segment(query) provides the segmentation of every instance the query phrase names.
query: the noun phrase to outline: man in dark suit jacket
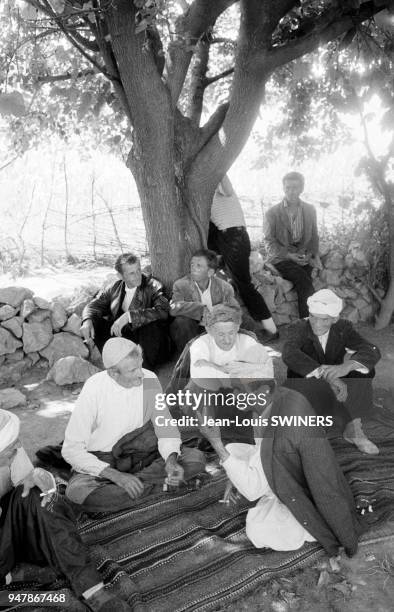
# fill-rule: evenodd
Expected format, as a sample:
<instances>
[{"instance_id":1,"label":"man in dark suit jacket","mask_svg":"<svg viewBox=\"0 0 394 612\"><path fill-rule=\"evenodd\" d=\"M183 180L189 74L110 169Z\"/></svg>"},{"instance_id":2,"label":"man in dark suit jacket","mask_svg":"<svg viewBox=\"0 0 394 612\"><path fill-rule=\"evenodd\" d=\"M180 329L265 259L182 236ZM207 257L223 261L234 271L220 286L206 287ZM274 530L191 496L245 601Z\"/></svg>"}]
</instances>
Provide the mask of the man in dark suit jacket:
<instances>
[{"instance_id":1,"label":"man in dark suit jacket","mask_svg":"<svg viewBox=\"0 0 394 612\"><path fill-rule=\"evenodd\" d=\"M355 445L364 453L377 454L380 450L364 435L360 420L369 416L373 408L372 391L372 379L375 373L374 368L380 357L379 349L359 335L350 321L338 319L343 306L342 301L332 290L323 289L308 297L309 319L294 322L288 329L288 336L283 348L282 357L288 368L287 374L288 378L286 385L296 389L304 394L320 414L339 414L341 418L344 438Z\"/></svg>"},{"instance_id":2,"label":"man in dark suit jacket","mask_svg":"<svg viewBox=\"0 0 394 612\"><path fill-rule=\"evenodd\" d=\"M142 272L139 258L131 253L125 253L117 258L114 269L119 273L120 279L99 293L83 310L82 319L81 334L86 341L93 339L96 345L101 352L106 341L112 336L121 336L129 339L142 347L144 360L143 367L151 369L168 358L169 354L168 318L169 304L162 285L157 279L145 276Z\"/></svg>"},{"instance_id":3,"label":"man in dark suit jacket","mask_svg":"<svg viewBox=\"0 0 394 612\"><path fill-rule=\"evenodd\" d=\"M174 318L170 328L170 333L179 354L181 353L188 341L200 334L205 332L205 327L201 324L205 309L210 309L217 304L228 303L238 304L234 296L234 291L230 283L215 276L218 265L216 252L206 249L201 249L193 254L190 264L190 274L176 280L173 286L173 293L170 305L170 313Z\"/></svg>"},{"instance_id":4,"label":"man in dark suit jacket","mask_svg":"<svg viewBox=\"0 0 394 612\"><path fill-rule=\"evenodd\" d=\"M283 388L274 389L274 381L267 381L266 405L255 403L254 412L268 421L262 432L262 441L253 454L253 446L243 459L238 452L233 454L233 445L224 446L221 439L219 426L204 422L203 417L199 416L200 430L214 448L230 480L242 489L246 480L250 490L255 479L260 487L263 480L270 488L264 494L269 496L273 493L287 508L298 523L298 528L304 527L305 541L309 535L319 542L330 556L336 555L341 545L350 557L357 551L358 536L362 530L356 511L354 499L345 477L338 464L323 427L317 425L317 416L306 398L294 390ZM279 530L282 511L278 507L278 518L270 516L270 520ZM312 425L295 425L300 419L307 419ZM279 423L285 418L292 419L291 424ZM277 550L286 550L280 533L278 537L283 547ZM253 519L253 514L249 519L249 530ZM268 539L275 541L274 532ZM233 499L227 490L227 499Z\"/></svg>"},{"instance_id":5,"label":"man in dark suit jacket","mask_svg":"<svg viewBox=\"0 0 394 612\"><path fill-rule=\"evenodd\" d=\"M304 176L297 172L290 172L283 177L283 185L285 196L282 202L268 210L264 221L265 237L270 262L274 265L283 277L294 284L298 297L299 317L303 318L308 315L306 300L314 291L311 276L312 268L321 266L318 253L319 241L317 229L316 212L313 206L300 200L300 196L304 188Z\"/></svg>"}]
</instances>

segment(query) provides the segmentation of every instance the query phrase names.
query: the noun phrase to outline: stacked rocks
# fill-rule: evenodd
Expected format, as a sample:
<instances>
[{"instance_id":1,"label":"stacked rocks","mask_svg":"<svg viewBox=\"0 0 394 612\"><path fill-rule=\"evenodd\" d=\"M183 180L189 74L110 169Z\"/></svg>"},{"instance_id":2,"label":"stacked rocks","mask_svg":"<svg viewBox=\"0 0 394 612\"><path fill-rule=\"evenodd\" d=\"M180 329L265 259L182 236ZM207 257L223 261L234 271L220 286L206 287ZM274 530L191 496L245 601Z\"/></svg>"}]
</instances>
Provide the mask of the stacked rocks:
<instances>
[{"instance_id":1,"label":"stacked rocks","mask_svg":"<svg viewBox=\"0 0 394 612\"><path fill-rule=\"evenodd\" d=\"M322 243L320 253L323 269L319 271L314 271L313 283L316 290L323 288L331 288L344 302L344 308L341 314L341 318L346 318L354 323L371 320L377 308L377 303L367 285L369 263L359 244L354 242L350 244L345 252L339 251L337 246L331 243ZM275 273L275 269L268 265L268 270L262 255L257 251L253 251L250 260L250 268L254 284L263 296L270 310L277 325L287 324L298 318L297 296L291 283Z\"/></svg>"},{"instance_id":2,"label":"stacked rocks","mask_svg":"<svg viewBox=\"0 0 394 612\"><path fill-rule=\"evenodd\" d=\"M34 295L32 291L23 287L9 287L0 289L0 385L17 382L25 371L35 364L45 367L51 367L61 358L69 356L85 359L89 358L89 350L80 337L79 330L81 323L80 315L75 312L71 303L68 308L58 298L51 302ZM77 309L81 312L83 307L79 301ZM87 295L85 303L90 299L92 295Z\"/></svg>"}]
</instances>

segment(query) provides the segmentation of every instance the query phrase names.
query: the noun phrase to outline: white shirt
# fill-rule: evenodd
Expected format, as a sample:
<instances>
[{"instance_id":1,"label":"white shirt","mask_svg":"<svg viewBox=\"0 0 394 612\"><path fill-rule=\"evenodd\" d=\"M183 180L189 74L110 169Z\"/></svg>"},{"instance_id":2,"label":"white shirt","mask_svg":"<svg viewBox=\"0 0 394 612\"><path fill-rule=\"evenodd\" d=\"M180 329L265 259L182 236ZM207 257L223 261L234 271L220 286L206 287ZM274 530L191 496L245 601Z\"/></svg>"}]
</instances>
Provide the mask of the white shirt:
<instances>
[{"instance_id":1,"label":"white shirt","mask_svg":"<svg viewBox=\"0 0 394 612\"><path fill-rule=\"evenodd\" d=\"M129 288L126 285L125 290L125 296L122 304L122 308L123 312L128 312L131 303L135 294L137 287Z\"/></svg>"},{"instance_id":2,"label":"white shirt","mask_svg":"<svg viewBox=\"0 0 394 612\"><path fill-rule=\"evenodd\" d=\"M26 452L23 447L19 447L12 461L10 466L6 466L0 467L0 498L9 491L28 475L34 468Z\"/></svg>"},{"instance_id":3,"label":"white shirt","mask_svg":"<svg viewBox=\"0 0 394 612\"><path fill-rule=\"evenodd\" d=\"M321 344L323 351L324 352L325 352L329 334L329 329L326 333L320 336L318 336L319 343Z\"/></svg>"},{"instance_id":4,"label":"white shirt","mask_svg":"<svg viewBox=\"0 0 394 612\"><path fill-rule=\"evenodd\" d=\"M212 310L212 306L211 287L211 279L209 279L208 287L203 291L200 288L197 282L195 282L195 284L199 293L201 301L202 304L206 306L209 310Z\"/></svg>"},{"instance_id":5,"label":"white shirt","mask_svg":"<svg viewBox=\"0 0 394 612\"><path fill-rule=\"evenodd\" d=\"M228 195L220 182L214 194L211 210L211 221L222 231L232 227L246 226L244 215L238 198L235 193Z\"/></svg>"},{"instance_id":6,"label":"white shirt","mask_svg":"<svg viewBox=\"0 0 394 612\"><path fill-rule=\"evenodd\" d=\"M301 547L305 541L311 542L315 540L296 519L287 507L277 497L270 488L262 466L261 457L261 443L256 444L256 446L240 443L227 444L226 449L231 455L222 464L230 480L242 495L250 501L259 500L255 507L248 511L246 521L246 535L257 548L267 547L278 551L295 550Z\"/></svg>"},{"instance_id":7,"label":"white shirt","mask_svg":"<svg viewBox=\"0 0 394 612\"><path fill-rule=\"evenodd\" d=\"M195 364L199 359L204 359L220 366L231 364L233 362L243 362L256 364L256 371L249 377L274 378L273 362L266 348L249 335L238 333L235 343L231 350L225 351L219 348L211 335L207 334L196 339L192 344L190 348L190 375L192 380L201 379L216 379L220 377L222 380L231 378L231 374L222 373L213 367L205 366L196 366Z\"/></svg>"},{"instance_id":8,"label":"white shirt","mask_svg":"<svg viewBox=\"0 0 394 612\"><path fill-rule=\"evenodd\" d=\"M158 450L165 461L172 452L179 453L181 440L176 426L161 427L156 425L155 419L158 415L170 418L168 409L157 410L155 403L155 393L162 393L161 385L153 372L143 369L144 383L138 387L124 388L108 375L107 371L99 372L88 379L85 383L76 403L65 433L62 452L63 457L78 472L97 476L109 465L93 455L90 451L111 452L112 448L124 435L137 429L151 418L158 440Z\"/></svg>"}]
</instances>

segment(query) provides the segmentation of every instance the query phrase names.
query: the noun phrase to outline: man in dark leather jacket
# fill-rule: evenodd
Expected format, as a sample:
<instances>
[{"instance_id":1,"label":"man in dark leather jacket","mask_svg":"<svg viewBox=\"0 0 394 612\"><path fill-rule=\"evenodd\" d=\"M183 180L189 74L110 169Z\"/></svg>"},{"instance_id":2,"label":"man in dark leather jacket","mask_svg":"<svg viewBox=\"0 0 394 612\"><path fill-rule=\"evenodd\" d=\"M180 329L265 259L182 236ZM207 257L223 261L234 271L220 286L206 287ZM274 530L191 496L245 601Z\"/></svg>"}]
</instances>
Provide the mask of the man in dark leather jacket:
<instances>
[{"instance_id":1,"label":"man in dark leather jacket","mask_svg":"<svg viewBox=\"0 0 394 612\"><path fill-rule=\"evenodd\" d=\"M126 253L119 256L115 264L115 270L119 273L120 279L100 292L85 308L82 314L81 334L86 341L92 339L101 352L106 341L112 336L121 336L127 338L140 345L143 349L144 367L152 370L157 364L166 360L169 355L168 317L169 303L164 293L162 284L156 279L152 277L148 277L141 272L141 266L139 258L131 253Z\"/></svg>"}]
</instances>

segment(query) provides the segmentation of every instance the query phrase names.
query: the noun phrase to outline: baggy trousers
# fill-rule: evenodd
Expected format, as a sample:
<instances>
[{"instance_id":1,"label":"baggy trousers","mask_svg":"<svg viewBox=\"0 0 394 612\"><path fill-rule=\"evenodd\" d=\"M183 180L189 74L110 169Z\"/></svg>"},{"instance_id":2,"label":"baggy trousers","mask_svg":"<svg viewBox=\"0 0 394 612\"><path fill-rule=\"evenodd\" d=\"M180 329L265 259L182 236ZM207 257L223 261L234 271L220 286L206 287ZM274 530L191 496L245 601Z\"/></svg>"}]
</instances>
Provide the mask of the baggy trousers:
<instances>
[{"instance_id":1,"label":"baggy trousers","mask_svg":"<svg viewBox=\"0 0 394 612\"><path fill-rule=\"evenodd\" d=\"M86 590L97 584L102 580L94 564L89 558L87 548L83 543L76 529L74 513L68 502L60 494L55 494L50 502L42 509L39 488L32 489L27 497L22 498L23 486L18 486L1 498L0 505L2 512L0 518L0 576L4 577L14 568L17 563L25 562L43 566L48 565L58 573L67 577L75 593L79 597Z\"/></svg>"}]
</instances>

